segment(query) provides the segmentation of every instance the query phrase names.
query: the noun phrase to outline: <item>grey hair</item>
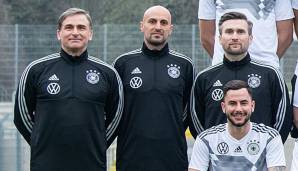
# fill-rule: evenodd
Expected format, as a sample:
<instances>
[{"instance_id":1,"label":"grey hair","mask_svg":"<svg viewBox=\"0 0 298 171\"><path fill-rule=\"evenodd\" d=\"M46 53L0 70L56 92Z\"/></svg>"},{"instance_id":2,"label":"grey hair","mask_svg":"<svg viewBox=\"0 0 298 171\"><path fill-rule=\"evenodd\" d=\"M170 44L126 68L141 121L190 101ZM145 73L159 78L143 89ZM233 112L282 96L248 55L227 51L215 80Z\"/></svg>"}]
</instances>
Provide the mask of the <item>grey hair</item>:
<instances>
[{"instance_id":1,"label":"grey hair","mask_svg":"<svg viewBox=\"0 0 298 171\"><path fill-rule=\"evenodd\" d=\"M88 11L78 8L70 8L68 9L61 14L58 20L58 28L56 29L60 30L62 26L63 21L67 18L67 17L79 14L81 14L85 15L88 21L89 21L89 25L92 30L92 20L90 16Z\"/></svg>"}]
</instances>

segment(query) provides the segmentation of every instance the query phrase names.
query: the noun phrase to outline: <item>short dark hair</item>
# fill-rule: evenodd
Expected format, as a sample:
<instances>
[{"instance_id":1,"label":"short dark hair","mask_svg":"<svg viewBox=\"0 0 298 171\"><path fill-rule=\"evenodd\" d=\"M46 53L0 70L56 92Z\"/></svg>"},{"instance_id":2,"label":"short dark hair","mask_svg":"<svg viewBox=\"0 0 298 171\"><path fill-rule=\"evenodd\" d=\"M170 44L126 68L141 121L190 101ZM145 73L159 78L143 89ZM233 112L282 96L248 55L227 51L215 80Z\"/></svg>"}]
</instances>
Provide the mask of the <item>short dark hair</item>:
<instances>
[{"instance_id":1,"label":"short dark hair","mask_svg":"<svg viewBox=\"0 0 298 171\"><path fill-rule=\"evenodd\" d=\"M85 15L88 21L89 21L89 25L92 30L92 20L89 14L89 12L79 8L70 8L68 9L60 15L59 19L58 20L58 28L56 29L60 30L62 26L63 21L68 17L71 16L79 14Z\"/></svg>"},{"instance_id":2,"label":"short dark hair","mask_svg":"<svg viewBox=\"0 0 298 171\"><path fill-rule=\"evenodd\" d=\"M220 19L218 24L219 28L219 32L221 36L222 32L222 25L225 21L232 20L240 19L241 20L245 20L247 22L248 26L248 34L251 35L252 33L252 31L253 23L247 19L247 18L244 14L237 12L227 12L229 13L225 13Z\"/></svg>"},{"instance_id":3,"label":"short dark hair","mask_svg":"<svg viewBox=\"0 0 298 171\"><path fill-rule=\"evenodd\" d=\"M238 90L243 88L247 89L248 93L252 99L252 90L247 83L247 82L240 80L232 80L230 81L229 81L225 84L223 88L224 96L225 98L227 93L230 90Z\"/></svg>"}]
</instances>

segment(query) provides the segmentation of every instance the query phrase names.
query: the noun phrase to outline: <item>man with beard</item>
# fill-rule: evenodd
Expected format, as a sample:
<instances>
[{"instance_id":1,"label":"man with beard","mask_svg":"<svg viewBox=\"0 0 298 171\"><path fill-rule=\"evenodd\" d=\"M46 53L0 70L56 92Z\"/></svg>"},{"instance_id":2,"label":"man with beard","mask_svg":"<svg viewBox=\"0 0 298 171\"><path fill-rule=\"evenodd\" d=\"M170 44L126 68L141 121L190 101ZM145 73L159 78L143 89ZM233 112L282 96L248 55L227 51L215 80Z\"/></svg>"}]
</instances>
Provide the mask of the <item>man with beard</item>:
<instances>
[{"instance_id":1,"label":"man with beard","mask_svg":"<svg viewBox=\"0 0 298 171\"><path fill-rule=\"evenodd\" d=\"M142 48L122 55L116 59L114 66L122 79L124 87L124 109L123 117L120 123L120 130L117 140L117 171L186 171L188 166L187 149L185 134L185 130L188 126L187 119L189 115L189 110L188 106L190 97L190 93L194 75L194 69L191 60L186 56L169 49L167 41L172 32L173 26L171 22L171 14L167 9L161 6L153 6L146 10L144 14L143 19L140 23L140 28L144 35L144 42Z\"/></svg>"},{"instance_id":2,"label":"man with beard","mask_svg":"<svg viewBox=\"0 0 298 171\"><path fill-rule=\"evenodd\" d=\"M285 159L283 145L279 133L274 129L263 124L257 124L253 122L250 122L250 118L255 108L255 102L252 97L252 89L246 82L239 80L231 80L225 84L223 89L224 97L220 107L227 117L227 123L218 125L208 129L201 133L197 138L195 142L189 167L189 171L208 171L206 170L223 171L229 170L238 171L265 170L271 171L276 170L285 171Z\"/></svg>"},{"instance_id":3,"label":"man with beard","mask_svg":"<svg viewBox=\"0 0 298 171\"><path fill-rule=\"evenodd\" d=\"M243 12L254 25L253 34L254 38L248 50L251 54L251 58L261 61L266 64L270 64L276 67L279 67L279 61L284 55L286 51L290 46L293 39L293 30L292 25L293 13L291 9L291 0L200 0L198 12L200 36L201 44L208 53L212 60L212 66L223 61L223 55L224 51L221 46L218 38L219 34L217 25L221 16L225 13L230 12Z\"/></svg>"},{"instance_id":4,"label":"man with beard","mask_svg":"<svg viewBox=\"0 0 298 171\"><path fill-rule=\"evenodd\" d=\"M226 121L226 117L221 110L220 103L223 97L223 85L229 81L236 79L246 81L253 90L253 97L257 104L252 117L252 121L258 123L262 123L278 130L284 143L287 138L292 124L292 116L287 88L279 70L269 65L266 65L250 58L250 55L247 51L249 46L253 39L252 32L252 24L245 15L237 12L231 12L223 15L219 22L219 40L225 52L223 57L224 59L222 63L209 67L198 74L195 80L192 91L191 100L191 116L193 125L191 125L191 131L194 137L204 130L213 126L224 123Z\"/></svg>"}]
</instances>

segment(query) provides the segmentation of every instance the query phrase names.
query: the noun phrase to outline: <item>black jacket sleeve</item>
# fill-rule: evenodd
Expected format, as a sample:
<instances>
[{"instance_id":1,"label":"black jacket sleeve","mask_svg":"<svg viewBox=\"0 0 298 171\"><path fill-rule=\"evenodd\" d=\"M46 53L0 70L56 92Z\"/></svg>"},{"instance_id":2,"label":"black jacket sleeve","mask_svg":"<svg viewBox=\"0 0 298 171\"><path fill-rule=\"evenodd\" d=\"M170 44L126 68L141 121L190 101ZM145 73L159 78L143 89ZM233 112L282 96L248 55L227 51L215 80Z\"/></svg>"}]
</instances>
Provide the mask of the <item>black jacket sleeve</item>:
<instances>
[{"instance_id":1,"label":"black jacket sleeve","mask_svg":"<svg viewBox=\"0 0 298 171\"><path fill-rule=\"evenodd\" d=\"M29 70L31 69L30 64L24 71L20 79L17 91L16 92L15 100L14 113L14 121L15 125L18 130L22 135L27 142L29 145L31 140L31 135L32 129L34 125L34 114L36 101L35 92L35 87L34 74L33 70Z\"/></svg>"},{"instance_id":2,"label":"black jacket sleeve","mask_svg":"<svg viewBox=\"0 0 298 171\"><path fill-rule=\"evenodd\" d=\"M280 72L276 71L274 78L272 78L273 82L272 83L273 90L271 91L272 93L272 112L273 116L271 117L275 118L275 122L273 124L275 129L278 130L281 136L283 143L285 142L288 137L290 131L292 126L293 117L290 102L289 96L288 89L282 76Z\"/></svg>"},{"instance_id":3,"label":"black jacket sleeve","mask_svg":"<svg viewBox=\"0 0 298 171\"><path fill-rule=\"evenodd\" d=\"M185 130L189 125L190 120L191 122L190 115L190 97L192 85L193 84L195 71L192 63L189 63L187 67L186 74L185 87L183 95L183 105L185 108L183 118L184 126Z\"/></svg>"},{"instance_id":4,"label":"black jacket sleeve","mask_svg":"<svg viewBox=\"0 0 298 171\"><path fill-rule=\"evenodd\" d=\"M119 123L121 119L122 115L123 107L123 88L121 80L116 70L114 68L113 70L113 74L111 75L110 82L110 89L105 108L106 118L105 122L106 128L107 143L108 147L109 147L116 137L117 136Z\"/></svg>"},{"instance_id":5,"label":"black jacket sleeve","mask_svg":"<svg viewBox=\"0 0 298 171\"><path fill-rule=\"evenodd\" d=\"M195 80L192 88L191 95L191 118L190 131L193 137L196 138L198 134L202 132L204 129L203 124L204 126L204 124L205 104L203 94L204 93L202 89L202 83L200 80L199 75L198 75Z\"/></svg>"},{"instance_id":6,"label":"black jacket sleeve","mask_svg":"<svg viewBox=\"0 0 298 171\"><path fill-rule=\"evenodd\" d=\"M298 98L298 97L293 96L295 95L295 91L298 91L295 89L297 82L296 84L297 80L297 76L295 73L291 80L292 90L292 98L291 109L293 112L293 121L295 116L294 107L294 99L297 98ZM291 133L291 137L296 138L298 138L298 129L295 125L294 122L292 128Z\"/></svg>"}]
</instances>

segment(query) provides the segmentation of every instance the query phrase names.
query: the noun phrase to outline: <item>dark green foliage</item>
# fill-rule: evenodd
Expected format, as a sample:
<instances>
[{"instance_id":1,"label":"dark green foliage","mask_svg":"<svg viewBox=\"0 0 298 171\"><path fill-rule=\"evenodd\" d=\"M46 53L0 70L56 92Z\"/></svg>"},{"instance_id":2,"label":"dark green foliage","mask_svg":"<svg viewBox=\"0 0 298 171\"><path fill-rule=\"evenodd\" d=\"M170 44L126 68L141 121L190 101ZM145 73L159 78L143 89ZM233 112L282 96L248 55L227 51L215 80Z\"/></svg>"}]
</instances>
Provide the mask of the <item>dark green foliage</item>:
<instances>
[{"instance_id":1,"label":"dark green foliage","mask_svg":"<svg viewBox=\"0 0 298 171\"><path fill-rule=\"evenodd\" d=\"M94 21L94 24L138 24L141 19L144 12L148 7L155 5L162 5L168 8L171 12L173 16L173 23L178 24L193 24L197 23L197 16L198 0L148 0L144 1L134 0L49 0L0 0L1 5L0 10L0 24L56 24L57 19L62 12L68 8L73 7L78 7L89 11Z\"/></svg>"}]
</instances>

